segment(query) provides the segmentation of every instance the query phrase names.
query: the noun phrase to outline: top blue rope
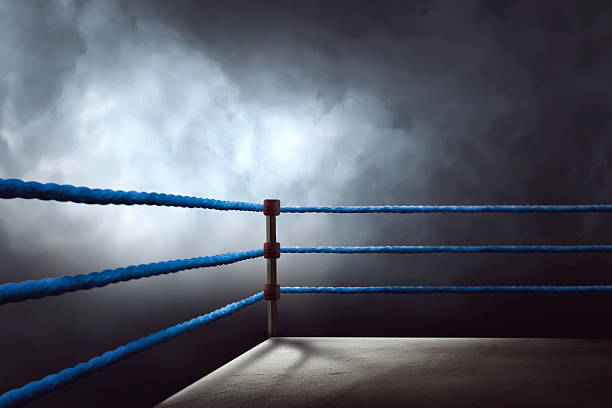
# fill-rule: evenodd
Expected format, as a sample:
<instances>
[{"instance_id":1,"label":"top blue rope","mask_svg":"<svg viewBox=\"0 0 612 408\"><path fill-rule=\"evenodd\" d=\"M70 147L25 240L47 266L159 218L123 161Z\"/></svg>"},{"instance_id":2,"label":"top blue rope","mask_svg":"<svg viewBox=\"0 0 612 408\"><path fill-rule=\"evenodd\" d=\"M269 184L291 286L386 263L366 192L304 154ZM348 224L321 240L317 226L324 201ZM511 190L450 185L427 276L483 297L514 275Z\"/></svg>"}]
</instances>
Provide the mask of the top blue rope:
<instances>
[{"instance_id":1,"label":"top blue rope","mask_svg":"<svg viewBox=\"0 0 612 408\"><path fill-rule=\"evenodd\" d=\"M90 204L100 204L149 205L245 211L263 212L263 204L227 201L177 195L103 189L91 189L87 187L77 187L70 185L60 185L53 183L42 184L34 181L27 182L17 179L0 179L0 198L18 198L63 201ZM612 205L475 205L457 206L429 205L427 206L303 206L281 207L280 211L287 213L472 213L493 212L516 213L541 212L612 212Z\"/></svg>"},{"instance_id":2,"label":"top blue rope","mask_svg":"<svg viewBox=\"0 0 612 408\"><path fill-rule=\"evenodd\" d=\"M612 212L612 205L460 205L427 205L425 206L327 206L281 207L281 212L292 213L488 213L515 213L546 212L550 213L557 212Z\"/></svg>"},{"instance_id":3,"label":"top blue rope","mask_svg":"<svg viewBox=\"0 0 612 408\"><path fill-rule=\"evenodd\" d=\"M263 211L263 204L227 201L177 195L116 190L104 189L91 189L87 187L77 187L70 185L60 185L53 183L42 184L37 182L26 182L16 179L0 179L0 198L17 198L49 200L90 204L100 204L149 205L226 210L253 211L258 212Z\"/></svg>"}]
</instances>

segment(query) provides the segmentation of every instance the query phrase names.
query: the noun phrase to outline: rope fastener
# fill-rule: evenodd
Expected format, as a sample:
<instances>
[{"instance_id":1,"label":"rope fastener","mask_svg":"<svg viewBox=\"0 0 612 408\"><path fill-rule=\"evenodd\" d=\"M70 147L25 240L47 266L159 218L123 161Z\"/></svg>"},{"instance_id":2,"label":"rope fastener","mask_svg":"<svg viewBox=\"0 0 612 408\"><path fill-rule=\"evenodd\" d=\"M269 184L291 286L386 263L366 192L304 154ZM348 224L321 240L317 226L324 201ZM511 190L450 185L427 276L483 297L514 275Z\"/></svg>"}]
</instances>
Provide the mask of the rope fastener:
<instances>
[{"instance_id":1,"label":"rope fastener","mask_svg":"<svg viewBox=\"0 0 612 408\"><path fill-rule=\"evenodd\" d=\"M279 300L280 298L280 285L278 284L265 284L264 286L263 297L264 295L264 300Z\"/></svg>"},{"instance_id":2,"label":"rope fastener","mask_svg":"<svg viewBox=\"0 0 612 408\"><path fill-rule=\"evenodd\" d=\"M263 255L265 259L278 259L280 256L281 250L280 243L276 242L265 242L264 244L263 251Z\"/></svg>"},{"instance_id":3,"label":"rope fastener","mask_svg":"<svg viewBox=\"0 0 612 408\"><path fill-rule=\"evenodd\" d=\"M280 200L270 199L265 199L264 202L263 207L263 211L264 215L269 216L276 216L280 215Z\"/></svg>"}]
</instances>

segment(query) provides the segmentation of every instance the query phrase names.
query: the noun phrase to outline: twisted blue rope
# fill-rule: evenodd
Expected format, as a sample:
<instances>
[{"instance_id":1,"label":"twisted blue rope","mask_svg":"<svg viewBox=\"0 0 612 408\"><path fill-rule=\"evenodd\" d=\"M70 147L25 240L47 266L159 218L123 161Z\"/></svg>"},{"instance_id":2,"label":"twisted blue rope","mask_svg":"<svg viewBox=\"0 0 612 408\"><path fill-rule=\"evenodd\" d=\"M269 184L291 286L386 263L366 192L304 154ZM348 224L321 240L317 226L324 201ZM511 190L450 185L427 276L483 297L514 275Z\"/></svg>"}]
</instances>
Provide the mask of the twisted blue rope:
<instances>
[{"instance_id":1,"label":"twisted blue rope","mask_svg":"<svg viewBox=\"0 0 612 408\"><path fill-rule=\"evenodd\" d=\"M244 299L227 305L214 311L149 335L107 352L90 360L48 376L40 380L32 382L20 388L11 390L0 396L0 408L6 408L20 406L31 400L57 390L68 384L103 370L114 363L167 341L184 333L229 315L258 301L263 298L263 291Z\"/></svg>"},{"instance_id":2,"label":"twisted blue rope","mask_svg":"<svg viewBox=\"0 0 612 408\"><path fill-rule=\"evenodd\" d=\"M307 206L281 207L280 211L288 213L483 213L487 212L516 213L545 212L612 212L612 205L467 205L463 206L451 205L429 205L425 206Z\"/></svg>"},{"instance_id":3,"label":"twisted blue rope","mask_svg":"<svg viewBox=\"0 0 612 408\"><path fill-rule=\"evenodd\" d=\"M24 300L58 295L68 292L104 286L113 283L146 277L177 272L191 269L229 264L262 256L264 250L253 250L242 252L234 252L212 256L184 259L131 266L72 276L63 276L56 278L48 278L0 285L0 305L10 302L18 302Z\"/></svg>"},{"instance_id":4,"label":"twisted blue rope","mask_svg":"<svg viewBox=\"0 0 612 408\"><path fill-rule=\"evenodd\" d=\"M325 293L348 294L377 293L402 293L406 294L431 293L501 293L505 292L514 293L532 293L536 292L559 293L602 292L612 292L612 286L600 285L591 285L589 286L383 286L361 287L281 287L281 293Z\"/></svg>"},{"instance_id":5,"label":"twisted blue rope","mask_svg":"<svg viewBox=\"0 0 612 408\"><path fill-rule=\"evenodd\" d=\"M263 211L263 204L226 201L177 195L141 192L104 189L91 189L87 187L77 187L70 185L60 185L53 183L42 184L34 181L27 182L17 179L0 179L0 198L16 198L50 200L90 204L117 204L132 205L136 204L149 205L226 210L253 211L258 212Z\"/></svg>"},{"instance_id":6,"label":"twisted blue rope","mask_svg":"<svg viewBox=\"0 0 612 408\"><path fill-rule=\"evenodd\" d=\"M132 205L136 204L226 210L252 211L257 212L263 211L263 205L255 203L225 201L177 195L103 189L95 189L50 183L44 184L32 181L27 182L17 179L0 179L0 198L16 198L67 201L78 203L95 204L117 204ZM280 211L287 213L426 213L504 212L509 213L544 212L612 212L612 205L476 205L456 206L430 205L428 206L293 206L281 207Z\"/></svg>"},{"instance_id":7,"label":"twisted blue rope","mask_svg":"<svg viewBox=\"0 0 612 408\"><path fill-rule=\"evenodd\" d=\"M24 300L58 295L68 292L105 286L109 284L133 279L177 272L183 270L229 264L262 256L264 250L253 250L242 252L235 252L212 256L153 263L101 271L83 275L65 276L0 285L0 305L11 302L18 302ZM377 246L355 247L281 247L281 253L339 253L343 254L362 253L500 253L508 252L513 253L526 253L605 252L612 252L612 245L593 245L589 246Z\"/></svg>"},{"instance_id":8,"label":"twisted blue rope","mask_svg":"<svg viewBox=\"0 0 612 408\"><path fill-rule=\"evenodd\" d=\"M555 253L578 252L612 252L612 245L559 246L531 246L526 246L366 246L344 247L281 247L281 253L336 253L343 254L366 253L488 253Z\"/></svg>"}]
</instances>

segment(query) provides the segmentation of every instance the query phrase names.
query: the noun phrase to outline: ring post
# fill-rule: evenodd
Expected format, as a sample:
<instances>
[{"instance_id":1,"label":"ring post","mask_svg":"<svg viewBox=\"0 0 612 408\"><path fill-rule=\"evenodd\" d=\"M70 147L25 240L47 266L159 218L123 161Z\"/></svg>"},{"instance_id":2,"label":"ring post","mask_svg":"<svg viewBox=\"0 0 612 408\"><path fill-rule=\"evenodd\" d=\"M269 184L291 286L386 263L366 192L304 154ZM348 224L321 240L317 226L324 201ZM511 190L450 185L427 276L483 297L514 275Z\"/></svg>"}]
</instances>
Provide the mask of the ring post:
<instances>
[{"instance_id":1,"label":"ring post","mask_svg":"<svg viewBox=\"0 0 612 408\"><path fill-rule=\"evenodd\" d=\"M280 200L274 199L264 199L263 211L266 218L266 241L264 244L264 256L267 260L267 282L264 286L264 299L267 303L268 313L268 337L273 337L277 336L277 303L280 298L280 287L277 282L277 266L276 261L280 256L280 245L276 240L276 218L280 213Z\"/></svg>"}]
</instances>

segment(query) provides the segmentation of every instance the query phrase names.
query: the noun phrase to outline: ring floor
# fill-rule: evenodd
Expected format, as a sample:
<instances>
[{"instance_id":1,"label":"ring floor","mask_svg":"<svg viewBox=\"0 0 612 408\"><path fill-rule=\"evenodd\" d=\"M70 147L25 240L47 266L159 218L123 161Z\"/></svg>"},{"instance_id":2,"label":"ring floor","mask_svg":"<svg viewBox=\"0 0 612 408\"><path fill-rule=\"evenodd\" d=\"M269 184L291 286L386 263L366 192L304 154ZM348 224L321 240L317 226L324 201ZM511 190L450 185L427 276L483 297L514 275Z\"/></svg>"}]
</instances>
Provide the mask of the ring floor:
<instances>
[{"instance_id":1,"label":"ring floor","mask_svg":"<svg viewBox=\"0 0 612 408\"><path fill-rule=\"evenodd\" d=\"M278 337L267 340L159 404L156 408L238 407L517 407L612 407L612 340L602 339L514 338L420 338Z\"/></svg>"}]
</instances>

